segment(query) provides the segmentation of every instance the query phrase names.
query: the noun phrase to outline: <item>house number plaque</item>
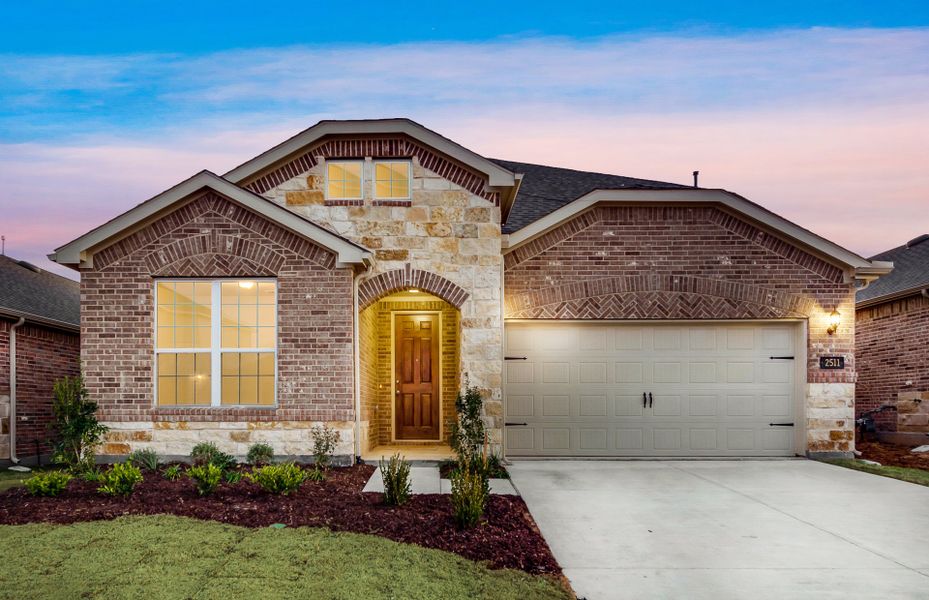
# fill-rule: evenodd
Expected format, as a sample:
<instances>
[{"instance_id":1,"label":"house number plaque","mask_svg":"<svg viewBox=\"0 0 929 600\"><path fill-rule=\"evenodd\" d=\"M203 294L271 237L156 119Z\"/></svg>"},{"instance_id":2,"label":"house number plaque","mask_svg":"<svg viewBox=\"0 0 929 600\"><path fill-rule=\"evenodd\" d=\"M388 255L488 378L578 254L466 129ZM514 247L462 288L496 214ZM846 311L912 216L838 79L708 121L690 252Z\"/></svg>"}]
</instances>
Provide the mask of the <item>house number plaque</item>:
<instances>
[{"instance_id":1,"label":"house number plaque","mask_svg":"<svg viewBox=\"0 0 929 600\"><path fill-rule=\"evenodd\" d=\"M820 356L819 361L820 369L845 369L845 356Z\"/></svg>"}]
</instances>

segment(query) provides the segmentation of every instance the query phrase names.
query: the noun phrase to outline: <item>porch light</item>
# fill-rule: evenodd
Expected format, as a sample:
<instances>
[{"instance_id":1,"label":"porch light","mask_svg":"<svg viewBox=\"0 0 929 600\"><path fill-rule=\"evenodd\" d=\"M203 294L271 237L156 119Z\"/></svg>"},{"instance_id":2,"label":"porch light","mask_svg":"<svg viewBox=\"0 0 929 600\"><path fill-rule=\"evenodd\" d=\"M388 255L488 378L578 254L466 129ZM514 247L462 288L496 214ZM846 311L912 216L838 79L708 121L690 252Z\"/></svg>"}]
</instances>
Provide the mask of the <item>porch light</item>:
<instances>
[{"instance_id":1,"label":"porch light","mask_svg":"<svg viewBox=\"0 0 929 600\"><path fill-rule=\"evenodd\" d=\"M254 281L249 281L245 280L247 281L239 281L239 286L244 289L251 289L254 287L255 283Z\"/></svg>"},{"instance_id":2,"label":"porch light","mask_svg":"<svg viewBox=\"0 0 929 600\"><path fill-rule=\"evenodd\" d=\"M830 314L828 318L829 325L827 329L827 334L831 335L835 334L840 324L841 320L841 316L839 312L834 309Z\"/></svg>"}]
</instances>

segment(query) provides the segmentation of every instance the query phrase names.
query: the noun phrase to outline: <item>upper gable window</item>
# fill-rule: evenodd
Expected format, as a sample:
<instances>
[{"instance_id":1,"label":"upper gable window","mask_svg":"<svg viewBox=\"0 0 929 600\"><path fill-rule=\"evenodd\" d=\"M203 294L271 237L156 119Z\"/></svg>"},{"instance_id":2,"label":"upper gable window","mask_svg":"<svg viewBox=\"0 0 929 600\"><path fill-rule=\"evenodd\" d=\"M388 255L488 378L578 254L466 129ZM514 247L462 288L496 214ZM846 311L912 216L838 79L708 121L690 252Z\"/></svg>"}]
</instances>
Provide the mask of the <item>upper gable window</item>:
<instances>
[{"instance_id":1,"label":"upper gable window","mask_svg":"<svg viewBox=\"0 0 929 600\"><path fill-rule=\"evenodd\" d=\"M327 198L334 199L358 200L362 199L363 173L363 161L358 160L350 161L327 161Z\"/></svg>"},{"instance_id":2,"label":"upper gable window","mask_svg":"<svg viewBox=\"0 0 929 600\"><path fill-rule=\"evenodd\" d=\"M407 160L377 160L375 164L375 199L411 199L411 162Z\"/></svg>"}]
</instances>

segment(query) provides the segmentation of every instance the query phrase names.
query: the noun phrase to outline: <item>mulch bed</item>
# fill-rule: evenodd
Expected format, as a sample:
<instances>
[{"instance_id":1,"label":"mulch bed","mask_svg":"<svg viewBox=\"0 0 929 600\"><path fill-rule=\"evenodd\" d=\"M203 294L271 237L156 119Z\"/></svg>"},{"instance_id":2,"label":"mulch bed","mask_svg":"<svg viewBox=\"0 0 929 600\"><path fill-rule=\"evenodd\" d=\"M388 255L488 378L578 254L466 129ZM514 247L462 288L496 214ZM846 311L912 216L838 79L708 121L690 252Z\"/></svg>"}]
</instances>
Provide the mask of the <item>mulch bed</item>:
<instances>
[{"instance_id":1,"label":"mulch bed","mask_svg":"<svg viewBox=\"0 0 929 600\"><path fill-rule=\"evenodd\" d=\"M111 498L97 493L98 484L73 479L62 496L54 498L31 497L24 488L15 488L0 494L0 524L23 524L33 522L66 523L110 519L126 515L170 514L249 527L260 527L281 523L291 526L327 527L332 530L378 535L397 541L453 552L472 560L486 562L491 568L515 568L534 574L560 575L560 568L520 497L491 495L482 522L474 529L460 530L454 525L449 495L417 495L400 508L382 505L382 494L360 492L375 469L370 465L357 465L352 467L332 469L324 482L305 482L300 490L289 496L270 495L246 479L234 485L224 484L211 496L199 497L192 482L186 478L171 482L154 473L146 473L145 479L128 498Z\"/></svg>"},{"instance_id":2,"label":"mulch bed","mask_svg":"<svg viewBox=\"0 0 929 600\"><path fill-rule=\"evenodd\" d=\"M886 466L895 466L921 469L929 471L929 453L913 453L909 451L915 446L906 446L877 442L866 442L858 441L855 448L863 453L861 458L878 462Z\"/></svg>"}]
</instances>

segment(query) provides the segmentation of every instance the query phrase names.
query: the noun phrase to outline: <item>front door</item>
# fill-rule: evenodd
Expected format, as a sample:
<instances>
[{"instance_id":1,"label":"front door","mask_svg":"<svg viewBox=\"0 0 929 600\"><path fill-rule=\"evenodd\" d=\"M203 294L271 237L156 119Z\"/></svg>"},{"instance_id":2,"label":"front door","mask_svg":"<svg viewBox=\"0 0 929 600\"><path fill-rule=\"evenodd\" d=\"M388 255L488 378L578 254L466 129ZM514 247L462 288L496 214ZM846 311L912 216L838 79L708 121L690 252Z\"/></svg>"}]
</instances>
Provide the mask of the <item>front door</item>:
<instances>
[{"instance_id":1,"label":"front door","mask_svg":"<svg viewBox=\"0 0 929 600\"><path fill-rule=\"evenodd\" d=\"M440 439L439 381L439 314L398 314L395 318L395 371L396 375L395 406L395 437L399 440L436 440Z\"/></svg>"}]
</instances>

